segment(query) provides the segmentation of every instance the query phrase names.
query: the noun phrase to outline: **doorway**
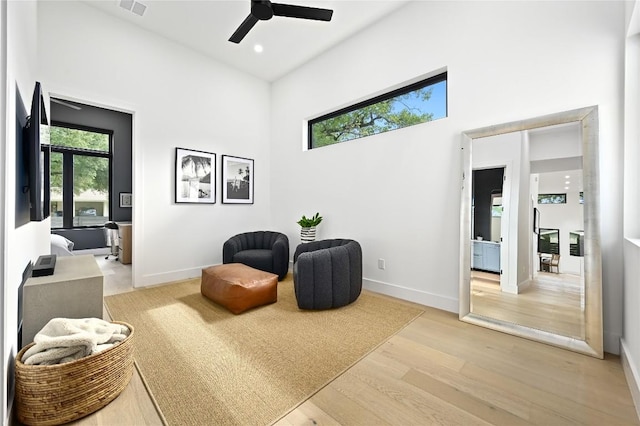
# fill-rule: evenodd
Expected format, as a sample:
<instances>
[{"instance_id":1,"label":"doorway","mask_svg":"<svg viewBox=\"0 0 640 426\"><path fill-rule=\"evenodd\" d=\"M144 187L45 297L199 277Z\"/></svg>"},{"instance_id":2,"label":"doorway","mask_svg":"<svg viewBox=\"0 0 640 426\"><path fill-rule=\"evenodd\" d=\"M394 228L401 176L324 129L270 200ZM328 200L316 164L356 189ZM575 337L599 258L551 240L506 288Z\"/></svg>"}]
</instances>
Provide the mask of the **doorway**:
<instances>
[{"instance_id":1,"label":"doorway","mask_svg":"<svg viewBox=\"0 0 640 426\"><path fill-rule=\"evenodd\" d=\"M81 194L73 188L67 196L66 205L61 194L53 194L51 208L54 215L63 214L65 209L70 210L69 214L82 220L59 221L55 223L52 216L52 232L61 235L74 242L74 250L91 250L106 248L105 234L103 229L104 221L132 222L132 206L121 206L119 194L132 194L132 140L133 118L132 114L94 106L87 103L68 100L51 95L51 122L53 127L79 132L90 132L109 135L108 149L99 150L89 146L79 148L92 153L98 160L89 158L90 162L98 161L105 164L94 167L86 167L81 165L80 157L66 163L70 171L67 180L93 181L102 180L106 183L99 188L105 193L98 202L94 199L97 193L93 188L89 188ZM95 222L98 216L103 218L103 223ZM69 147L62 146L59 150L64 151ZM96 176L88 176L95 171ZM60 159L65 157L62 151Z\"/></svg>"}]
</instances>

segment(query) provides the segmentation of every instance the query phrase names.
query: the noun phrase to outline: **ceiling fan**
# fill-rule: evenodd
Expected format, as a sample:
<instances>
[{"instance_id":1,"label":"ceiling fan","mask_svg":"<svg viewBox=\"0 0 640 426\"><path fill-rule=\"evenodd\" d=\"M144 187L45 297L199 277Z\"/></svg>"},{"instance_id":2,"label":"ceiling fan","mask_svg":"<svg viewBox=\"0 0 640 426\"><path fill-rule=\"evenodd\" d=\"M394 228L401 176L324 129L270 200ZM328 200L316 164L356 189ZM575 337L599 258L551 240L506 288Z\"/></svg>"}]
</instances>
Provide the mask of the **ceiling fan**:
<instances>
[{"instance_id":1,"label":"ceiling fan","mask_svg":"<svg viewBox=\"0 0 640 426\"><path fill-rule=\"evenodd\" d=\"M268 20L275 16L325 21L330 21L334 10L286 4L272 3L268 0L251 0L251 10L249 15L236 30L229 40L234 43L239 43L247 34L259 20Z\"/></svg>"}]
</instances>

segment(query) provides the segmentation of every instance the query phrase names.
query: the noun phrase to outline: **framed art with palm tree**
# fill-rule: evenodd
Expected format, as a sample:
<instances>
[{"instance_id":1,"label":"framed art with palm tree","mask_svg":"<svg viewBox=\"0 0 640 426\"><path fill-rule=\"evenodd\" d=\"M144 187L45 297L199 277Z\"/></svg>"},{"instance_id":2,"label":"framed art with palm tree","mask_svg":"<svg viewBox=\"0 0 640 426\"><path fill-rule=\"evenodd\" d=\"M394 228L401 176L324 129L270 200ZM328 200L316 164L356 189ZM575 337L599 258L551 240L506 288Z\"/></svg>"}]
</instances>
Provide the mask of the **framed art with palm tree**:
<instances>
[{"instance_id":1,"label":"framed art with palm tree","mask_svg":"<svg viewBox=\"0 0 640 426\"><path fill-rule=\"evenodd\" d=\"M253 204L254 190L254 160L235 156L222 155L222 202L226 204Z\"/></svg>"},{"instance_id":2,"label":"framed art with palm tree","mask_svg":"<svg viewBox=\"0 0 640 426\"><path fill-rule=\"evenodd\" d=\"M175 189L175 203L205 203L214 204L216 201L215 184L216 169L216 154L212 153L180 148L176 148Z\"/></svg>"}]
</instances>

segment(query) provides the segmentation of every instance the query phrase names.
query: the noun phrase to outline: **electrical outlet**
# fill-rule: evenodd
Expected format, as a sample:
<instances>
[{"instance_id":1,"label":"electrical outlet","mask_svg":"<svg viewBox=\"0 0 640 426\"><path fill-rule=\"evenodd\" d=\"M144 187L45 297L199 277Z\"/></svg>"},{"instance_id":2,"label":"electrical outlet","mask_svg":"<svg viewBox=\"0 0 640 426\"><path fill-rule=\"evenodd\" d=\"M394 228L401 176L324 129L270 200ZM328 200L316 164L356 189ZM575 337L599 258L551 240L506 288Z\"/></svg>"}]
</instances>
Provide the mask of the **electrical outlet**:
<instances>
[{"instance_id":1,"label":"electrical outlet","mask_svg":"<svg viewBox=\"0 0 640 426\"><path fill-rule=\"evenodd\" d=\"M386 260L381 258L379 259L378 260L378 268L382 270L385 270L386 266L385 261Z\"/></svg>"}]
</instances>

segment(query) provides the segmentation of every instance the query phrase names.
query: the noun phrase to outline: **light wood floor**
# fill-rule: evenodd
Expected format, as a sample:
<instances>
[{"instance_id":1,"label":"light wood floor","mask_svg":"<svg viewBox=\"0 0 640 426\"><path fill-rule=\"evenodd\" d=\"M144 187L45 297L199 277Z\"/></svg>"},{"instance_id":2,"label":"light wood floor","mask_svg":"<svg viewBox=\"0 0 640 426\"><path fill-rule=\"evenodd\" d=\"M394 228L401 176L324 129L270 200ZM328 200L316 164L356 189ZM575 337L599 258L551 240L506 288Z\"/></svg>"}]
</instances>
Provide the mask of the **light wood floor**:
<instances>
[{"instance_id":1,"label":"light wood floor","mask_svg":"<svg viewBox=\"0 0 640 426\"><path fill-rule=\"evenodd\" d=\"M275 424L280 425L472 425L480 424L509 425L533 424L546 425L582 424L603 425L640 425L624 376L619 358L608 354L601 360L493 331L458 321L458 315L425 307L425 313ZM78 425L158 425L162 423L137 375L125 391L111 404L94 414L74 423ZM110 272L105 277L105 293L111 293L110 284L115 282L119 291L128 291L121 282L126 281L126 270L115 264L101 265ZM198 405L207 401L193 401Z\"/></svg>"},{"instance_id":2,"label":"light wood floor","mask_svg":"<svg viewBox=\"0 0 640 426\"><path fill-rule=\"evenodd\" d=\"M472 271L471 278L471 312L492 318L583 340L585 335L584 298L583 286L580 281L580 277L575 275L540 272L526 289L518 295L502 292L499 285L499 275L477 271Z\"/></svg>"}]
</instances>

